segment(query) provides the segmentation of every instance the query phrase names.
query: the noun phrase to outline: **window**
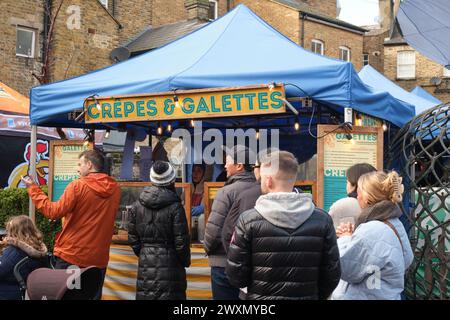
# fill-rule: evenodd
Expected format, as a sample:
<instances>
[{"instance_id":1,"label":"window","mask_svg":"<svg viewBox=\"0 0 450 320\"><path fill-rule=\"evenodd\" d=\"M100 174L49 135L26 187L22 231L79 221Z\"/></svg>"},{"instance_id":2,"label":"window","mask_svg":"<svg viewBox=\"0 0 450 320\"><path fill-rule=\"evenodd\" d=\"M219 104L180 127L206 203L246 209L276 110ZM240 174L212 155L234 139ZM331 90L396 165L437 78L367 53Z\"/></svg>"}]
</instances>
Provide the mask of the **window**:
<instances>
[{"instance_id":1,"label":"window","mask_svg":"<svg viewBox=\"0 0 450 320\"><path fill-rule=\"evenodd\" d=\"M101 4L106 8L108 8L108 0L100 0Z\"/></svg>"},{"instance_id":2,"label":"window","mask_svg":"<svg viewBox=\"0 0 450 320\"><path fill-rule=\"evenodd\" d=\"M19 56L25 57L34 58L35 50L35 31L32 29L25 28L21 27L17 27L16 38L16 55Z\"/></svg>"},{"instance_id":3,"label":"window","mask_svg":"<svg viewBox=\"0 0 450 320\"><path fill-rule=\"evenodd\" d=\"M209 3L209 18L210 20L214 20L218 18L218 4L217 0L210 0Z\"/></svg>"},{"instance_id":4,"label":"window","mask_svg":"<svg viewBox=\"0 0 450 320\"><path fill-rule=\"evenodd\" d=\"M348 47L340 46L339 49L340 54L340 58L341 60L349 62L351 58L351 52L349 48Z\"/></svg>"},{"instance_id":5,"label":"window","mask_svg":"<svg viewBox=\"0 0 450 320\"><path fill-rule=\"evenodd\" d=\"M312 42L311 51L318 54L323 55L324 53L324 43L322 41L314 39Z\"/></svg>"},{"instance_id":6,"label":"window","mask_svg":"<svg viewBox=\"0 0 450 320\"><path fill-rule=\"evenodd\" d=\"M450 65L448 68L444 67L443 70L443 77L448 78L450 78Z\"/></svg>"},{"instance_id":7,"label":"window","mask_svg":"<svg viewBox=\"0 0 450 320\"><path fill-rule=\"evenodd\" d=\"M369 54L365 53L363 55L363 66L369 65Z\"/></svg>"},{"instance_id":8,"label":"window","mask_svg":"<svg viewBox=\"0 0 450 320\"><path fill-rule=\"evenodd\" d=\"M397 78L400 79L410 79L415 78L415 51L401 51L397 53Z\"/></svg>"}]
</instances>

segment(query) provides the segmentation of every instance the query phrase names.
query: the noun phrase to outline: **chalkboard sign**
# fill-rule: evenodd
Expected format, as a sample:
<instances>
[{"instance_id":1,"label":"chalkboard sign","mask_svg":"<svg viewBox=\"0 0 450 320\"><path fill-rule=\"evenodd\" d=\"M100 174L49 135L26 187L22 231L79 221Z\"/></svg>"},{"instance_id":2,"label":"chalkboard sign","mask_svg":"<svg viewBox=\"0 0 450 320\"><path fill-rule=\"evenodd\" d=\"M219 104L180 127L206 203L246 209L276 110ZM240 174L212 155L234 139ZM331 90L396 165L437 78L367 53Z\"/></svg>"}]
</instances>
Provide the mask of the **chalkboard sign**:
<instances>
[{"instance_id":1,"label":"chalkboard sign","mask_svg":"<svg viewBox=\"0 0 450 320\"><path fill-rule=\"evenodd\" d=\"M80 141L56 140L54 141L50 141L50 151L49 178L48 189L50 201L55 201L59 200L68 184L79 177L78 168L79 154L84 151L89 149L93 149L93 143L85 144L85 141Z\"/></svg>"}]
</instances>

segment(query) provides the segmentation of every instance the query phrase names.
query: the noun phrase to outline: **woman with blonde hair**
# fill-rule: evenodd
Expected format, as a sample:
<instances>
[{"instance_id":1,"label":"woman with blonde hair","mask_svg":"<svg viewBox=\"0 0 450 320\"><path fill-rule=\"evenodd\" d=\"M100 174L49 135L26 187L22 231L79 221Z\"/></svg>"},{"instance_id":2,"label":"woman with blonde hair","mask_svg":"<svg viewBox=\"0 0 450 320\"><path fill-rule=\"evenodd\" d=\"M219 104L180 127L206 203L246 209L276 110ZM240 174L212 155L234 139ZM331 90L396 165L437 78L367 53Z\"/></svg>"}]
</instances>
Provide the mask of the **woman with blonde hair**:
<instances>
[{"instance_id":1,"label":"woman with blonde hair","mask_svg":"<svg viewBox=\"0 0 450 320\"><path fill-rule=\"evenodd\" d=\"M401 202L404 189L401 177L394 171L387 173L378 171L365 174L358 179L358 202L362 210L356 221L355 226L348 224L341 224L336 231L341 261L341 279L346 282L344 286L340 286L333 294L333 299L358 300L372 299L379 300L383 299L396 300L401 298L401 293L404 288L404 276L413 259L413 254L406 231L398 218L403 214L397 204Z\"/></svg>"},{"instance_id":2,"label":"woman with blonde hair","mask_svg":"<svg viewBox=\"0 0 450 320\"><path fill-rule=\"evenodd\" d=\"M21 300L21 295L19 285L13 274L14 267L20 261L27 256L33 259L39 259L45 257L47 253L47 249L43 241L43 235L36 227L32 220L24 215L11 217L6 224L6 236L0 244L3 248L0 258L0 300ZM26 281L28 274L35 269L41 267L41 263L36 260L32 260L23 267L21 274Z\"/></svg>"}]
</instances>

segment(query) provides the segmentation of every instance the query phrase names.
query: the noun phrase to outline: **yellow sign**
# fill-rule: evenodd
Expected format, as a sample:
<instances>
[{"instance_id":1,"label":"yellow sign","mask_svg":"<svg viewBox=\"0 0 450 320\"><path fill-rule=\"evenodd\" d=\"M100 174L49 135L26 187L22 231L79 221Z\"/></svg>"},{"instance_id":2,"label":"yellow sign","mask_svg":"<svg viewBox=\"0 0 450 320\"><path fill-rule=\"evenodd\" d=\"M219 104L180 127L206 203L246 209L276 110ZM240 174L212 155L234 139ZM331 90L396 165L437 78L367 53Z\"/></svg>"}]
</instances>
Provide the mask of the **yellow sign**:
<instances>
[{"instance_id":1,"label":"yellow sign","mask_svg":"<svg viewBox=\"0 0 450 320\"><path fill-rule=\"evenodd\" d=\"M257 86L207 89L182 91L149 94L109 97L101 97L97 99L88 99L85 123L95 123L168 120L219 117L254 115L281 113L286 112L284 103L285 93L283 85L276 85L270 88L266 84Z\"/></svg>"}]
</instances>

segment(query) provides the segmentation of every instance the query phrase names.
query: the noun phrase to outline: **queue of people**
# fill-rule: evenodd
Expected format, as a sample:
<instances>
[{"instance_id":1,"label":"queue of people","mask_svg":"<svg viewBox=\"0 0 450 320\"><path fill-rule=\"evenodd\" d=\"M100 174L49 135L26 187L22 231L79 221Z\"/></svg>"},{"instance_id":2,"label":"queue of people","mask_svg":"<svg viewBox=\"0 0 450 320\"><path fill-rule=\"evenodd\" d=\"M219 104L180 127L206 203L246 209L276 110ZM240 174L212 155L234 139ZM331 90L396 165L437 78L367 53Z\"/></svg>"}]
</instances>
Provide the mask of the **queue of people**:
<instances>
[{"instance_id":1,"label":"queue of people","mask_svg":"<svg viewBox=\"0 0 450 320\"><path fill-rule=\"evenodd\" d=\"M247 147L237 145L225 156L226 183L216 194L206 226L204 238L204 247L209 259L213 300L261 299L400 299L404 284L404 275L413 258L412 250L405 230L399 219L402 213L397 204L402 201L403 187L401 177L395 172L381 172L367 164L357 164L347 170L347 198L337 201L328 213L316 207L310 194L300 193L294 189L299 164L294 155L285 151L273 150L255 164L250 161L256 157ZM190 266L190 235L184 208L175 188L175 171L168 161L155 161L150 172L151 186L145 188L131 209L128 226L130 246L139 258L136 300L186 299L186 268ZM104 160L103 154L95 149L80 153L78 166L80 178L70 183L59 200L53 203L29 177L23 179L31 199L42 214L49 219L64 218L62 229L56 238L53 252L56 269L94 266L102 270L95 299L101 299L101 290L109 258L109 249L121 193L117 182L102 171ZM20 299L20 292L13 276L14 265L24 257L41 258L47 254L42 234L27 216L11 218L6 225L7 237L0 243L3 248L0 258L0 299ZM205 174L204 165L193 166L193 215L204 216L202 188ZM25 276L40 266L36 263L29 265L24 272Z\"/></svg>"}]
</instances>

